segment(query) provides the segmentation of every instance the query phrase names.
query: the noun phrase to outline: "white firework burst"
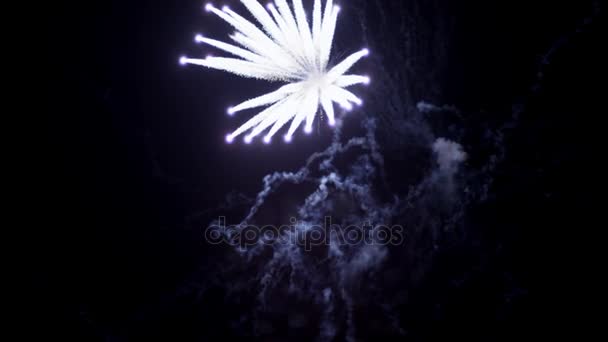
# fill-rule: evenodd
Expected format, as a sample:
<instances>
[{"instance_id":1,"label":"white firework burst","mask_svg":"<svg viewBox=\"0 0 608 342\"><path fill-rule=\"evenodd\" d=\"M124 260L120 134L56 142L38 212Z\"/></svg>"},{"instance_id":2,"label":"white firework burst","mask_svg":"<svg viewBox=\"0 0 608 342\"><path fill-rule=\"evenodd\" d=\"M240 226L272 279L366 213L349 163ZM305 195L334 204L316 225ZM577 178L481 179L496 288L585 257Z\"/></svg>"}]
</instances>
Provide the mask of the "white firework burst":
<instances>
[{"instance_id":1,"label":"white firework burst","mask_svg":"<svg viewBox=\"0 0 608 342\"><path fill-rule=\"evenodd\" d=\"M226 137L226 141L230 143L238 136L249 131L244 140L248 144L257 136L268 130L263 140L268 144L274 135L291 120L290 128L284 136L285 142L290 142L295 131L305 121L305 133L312 133L312 126L319 107L325 112L329 125L335 125L335 116L333 102L348 110L352 109L352 104L362 105L362 100L344 88L357 84L368 84L370 80L367 76L345 74L358 60L370 53L366 48L351 55L333 67L328 67L337 19L340 7L327 0L324 11L320 0L314 1L311 29L301 0L292 0L293 12L286 0L275 0L276 7L271 3L265 8L255 0L240 0L259 23L261 29L226 6L219 9L210 4L205 5L206 11L214 13L237 30L230 37L237 45L230 44L198 35L194 38L197 43L205 43L225 51L239 58L212 57L201 59L181 57L180 64L193 64L226 71L245 77L288 83L275 91L246 101L227 110L228 114L232 115L237 112L258 107L269 106Z\"/></svg>"}]
</instances>

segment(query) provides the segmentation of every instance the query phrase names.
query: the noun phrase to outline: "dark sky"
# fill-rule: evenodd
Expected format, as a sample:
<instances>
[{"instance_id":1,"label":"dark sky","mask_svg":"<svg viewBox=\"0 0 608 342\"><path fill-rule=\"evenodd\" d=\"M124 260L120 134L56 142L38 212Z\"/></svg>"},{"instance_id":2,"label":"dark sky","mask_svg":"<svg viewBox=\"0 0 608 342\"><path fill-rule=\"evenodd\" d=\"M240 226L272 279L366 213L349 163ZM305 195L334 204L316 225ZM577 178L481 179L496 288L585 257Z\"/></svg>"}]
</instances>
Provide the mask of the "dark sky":
<instances>
[{"instance_id":1,"label":"dark sky","mask_svg":"<svg viewBox=\"0 0 608 342\"><path fill-rule=\"evenodd\" d=\"M224 144L224 136L251 113L233 119L224 114L227 106L272 89L274 85L239 78L222 72L177 65L179 55L202 56L213 49L193 44L194 34L200 32L224 38L229 30L218 18L202 12L202 1L107 1L63 2L52 7L44 33L49 54L48 105L40 151L37 198L45 224L32 236L34 295L28 321L36 329L63 340L98 341L136 341L147 339L202 341L216 335L239 335L230 329L229 312L248 311L247 304L177 297L177 293L202 265L215 257L200 238L201 227L189 224L187 218L221 204L226 194L236 190L252 197L262 188L262 177L270 172L297 169L312 152L324 149L331 140L331 132L322 126L310 137L296 137L295 144ZM606 41L600 35L599 2L581 1L561 5L551 1L427 1L412 0L420 11L411 38L426 59L414 60L430 72L409 80L412 100L455 105L464 115L459 132L473 165L486 157L482 131L505 123L519 105L525 108L504 142L507 156L495 172L489 202L470 208L471 239L443 258L457 260L431 267L428 281L431 288L402 312L402 321L414 324L410 338L424 342L451 335L446 329L463 338L496 340L502 329L518 335L533 326L534 313L545 303L554 303L552 286L560 273L570 282L575 266L566 264L561 246L566 232L586 229L579 213L586 203L591 131L602 115L599 71L604 59L600 48ZM506 272L516 278L524 298L503 317L497 317L488 328L465 328L472 322L492 316L482 303L489 297L502 296L506 285L492 279ZM489 258L475 280L460 291L443 291L442 282L456 270L472 268L469 258L482 257L465 246L480 246L482 250L507 250L498 258ZM343 0L344 16L338 23L339 50L345 54L366 44L348 1ZM394 189L406 188L404 171L417 166L407 152L385 152L391 178L403 180ZM383 111L377 105L352 114L352 127L364 116ZM384 51L371 51L379 56L357 66L361 71L374 70ZM430 310L439 301L448 308L441 319L434 320ZM382 60L386 69L407 68L385 56ZM388 13L384 20L397 25L406 18ZM431 122L431 128L450 133L446 122ZM376 103L384 94L372 91L363 95ZM244 11L237 1L225 1L240 12ZM383 22L373 16L368 19L372 27ZM412 320L413 308L422 318ZM386 0L387 9L399 2ZM386 151L395 150L386 139ZM199 279L213 276L202 273Z\"/></svg>"}]
</instances>

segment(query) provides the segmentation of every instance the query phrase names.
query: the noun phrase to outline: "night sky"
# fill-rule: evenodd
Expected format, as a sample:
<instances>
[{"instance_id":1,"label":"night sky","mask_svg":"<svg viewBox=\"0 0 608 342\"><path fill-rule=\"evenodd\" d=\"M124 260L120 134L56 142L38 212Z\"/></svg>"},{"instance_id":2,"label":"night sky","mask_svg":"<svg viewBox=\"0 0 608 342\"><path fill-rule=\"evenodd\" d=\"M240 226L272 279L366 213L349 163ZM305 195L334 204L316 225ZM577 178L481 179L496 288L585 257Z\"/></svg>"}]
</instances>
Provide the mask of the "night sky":
<instances>
[{"instance_id":1,"label":"night sky","mask_svg":"<svg viewBox=\"0 0 608 342\"><path fill-rule=\"evenodd\" d=\"M602 155L591 155L593 129L604 114L605 79L599 73L606 60L602 2L585 0L562 4L552 1L342 0L334 53L338 59L367 46L373 53L352 69L372 77L371 86L353 88L366 104L345 116L342 139L366 135L371 121L385 171L380 175L378 161L359 158L368 152L356 149L336 158L343 176L365 185L378 211L395 197L412 203L391 211L391 223L403 225L408 233L404 246L391 248L380 263L370 262L362 272L337 282L332 276L355 266L351 263L304 265L315 276L298 276L292 293L280 278L263 305L257 300L269 251L248 260L227 246L212 246L204 241L203 230L221 214L238 224L263 186L264 175L300 169L312 153L325 150L332 142L332 131L322 120L309 137L297 132L292 143L225 144L224 137L255 112L248 111L231 118L225 114L226 107L276 88L276 84L242 78L222 72L178 63L179 56L224 55L221 51L192 42L197 32L222 40L232 31L223 21L203 11L203 1L127 1L105 0L53 4L43 35L47 37L45 113L34 175L36 209L31 218L35 222L29 241L33 288L26 316L32 331L52 339L86 341L211 341L223 338L244 338L268 341L353 340L365 341L377 338L416 341L448 340L495 341L549 333L541 319L556 322L560 308L577 301L566 295L582 270L573 256L576 234L590 231L586 213L594 180L589 174ZM282 224L317 186L322 174L315 174L302 186L279 186L256 218L256 224ZM441 137L459 145L468 157L445 173L431 145ZM343 218L364 217L353 207L358 202L334 189L329 212ZM314 284L333 291L331 314ZM360 180L357 164L376 167L373 179ZM238 0L225 0L237 13L247 13ZM329 335L321 329L326 318L335 331ZM318 255L304 255L304 260L317 260ZM312 209L305 214L315 218L318 212Z\"/></svg>"}]
</instances>

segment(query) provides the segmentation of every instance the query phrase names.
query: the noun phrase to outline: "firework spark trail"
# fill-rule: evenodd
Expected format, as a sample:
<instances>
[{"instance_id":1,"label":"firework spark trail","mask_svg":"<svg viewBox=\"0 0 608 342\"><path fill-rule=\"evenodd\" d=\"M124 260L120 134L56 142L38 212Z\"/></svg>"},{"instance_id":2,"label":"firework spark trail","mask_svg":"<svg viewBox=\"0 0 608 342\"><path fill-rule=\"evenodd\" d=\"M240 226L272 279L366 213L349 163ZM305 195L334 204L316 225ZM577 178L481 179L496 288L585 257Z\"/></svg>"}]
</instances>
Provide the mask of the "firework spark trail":
<instances>
[{"instance_id":1,"label":"firework spark trail","mask_svg":"<svg viewBox=\"0 0 608 342\"><path fill-rule=\"evenodd\" d=\"M315 0L313 10L311 27L301 0L293 0L291 9L286 0L277 0L278 11L272 3L265 8L255 0L240 0L262 27L256 25L225 6L221 10L210 4L205 5L206 10L213 13L231 25L237 32L230 36L237 46L205 37L199 33L195 38L196 43L204 43L234 55L239 58L209 57L202 59L180 57L180 64L192 64L229 72L245 77L273 81L289 82L275 91L246 101L227 110L229 116L244 110L265 106L269 106L231 133L226 136L226 140L229 144L238 136L249 131L244 140L248 144L257 136L268 130L264 138L264 143L270 143L273 136L284 126L291 121L289 128L284 138L285 142L290 142L294 133L305 122L305 133L311 133L316 114L320 108L325 112L330 126L334 126L336 121L333 101L346 110L352 110L353 104L361 106L364 101L344 88L359 84L369 84L370 77L345 73L362 58L369 54L369 49L364 49L352 54L333 67L328 66L340 7L333 4L333 0L327 0L324 12L320 0Z\"/></svg>"}]
</instances>

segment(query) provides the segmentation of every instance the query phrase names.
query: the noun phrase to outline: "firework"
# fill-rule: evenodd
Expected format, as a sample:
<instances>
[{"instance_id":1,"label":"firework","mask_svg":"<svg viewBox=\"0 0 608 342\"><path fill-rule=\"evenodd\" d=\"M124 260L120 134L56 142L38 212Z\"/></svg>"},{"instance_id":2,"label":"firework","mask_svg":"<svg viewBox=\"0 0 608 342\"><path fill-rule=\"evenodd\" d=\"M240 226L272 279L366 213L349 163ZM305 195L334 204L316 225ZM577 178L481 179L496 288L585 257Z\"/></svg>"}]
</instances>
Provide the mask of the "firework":
<instances>
[{"instance_id":1,"label":"firework","mask_svg":"<svg viewBox=\"0 0 608 342\"><path fill-rule=\"evenodd\" d=\"M272 138L282 127L291 122L283 140L290 142L295 131L305 122L304 133L311 133L314 120L320 108L325 112L329 125L335 125L334 102L346 110L351 110L353 105L362 105L362 100L344 88L358 84L368 84L370 80L368 76L345 74L354 64L370 52L366 49L354 53L332 67L328 67L337 19L340 7L328 0L323 11L321 0L314 0L311 28L301 0L293 0L291 9L286 0L275 0L276 7L271 3L265 8L255 0L240 0L257 21L256 25L225 6L219 9L211 4L205 6L206 11L214 13L233 27L236 31L230 37L235 44L231 44L205 37L199 34L195 36L195 42L208 44L231 54L237 58L211 57L196 59L181 56L179 63L199 65L229 72L245 77L286 83L275 91L246 101L227 110L229 116L246 109L268 106L225 138L229 144L239 135L248 132L243 141L250 144L254 138L265 132L264 143L270 143Z\"/></svg>"}]
</instances>

